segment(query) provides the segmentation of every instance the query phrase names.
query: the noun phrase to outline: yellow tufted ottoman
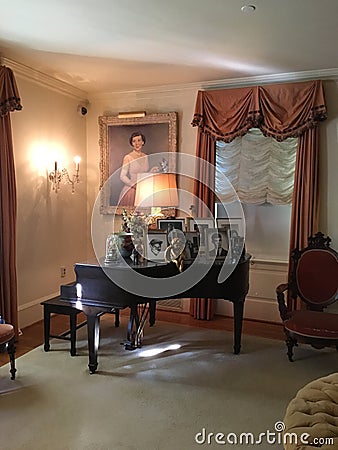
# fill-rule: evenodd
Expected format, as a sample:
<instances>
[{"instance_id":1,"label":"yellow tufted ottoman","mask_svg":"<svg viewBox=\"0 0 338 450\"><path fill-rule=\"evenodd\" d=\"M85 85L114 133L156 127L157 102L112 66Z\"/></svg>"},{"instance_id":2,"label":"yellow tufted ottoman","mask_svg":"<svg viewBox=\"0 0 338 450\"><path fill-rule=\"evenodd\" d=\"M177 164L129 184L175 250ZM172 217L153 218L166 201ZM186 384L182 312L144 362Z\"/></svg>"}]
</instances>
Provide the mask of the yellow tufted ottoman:
<instances>
[{"instance_id":1,"label":"yellow tufted ottoman","mask_svg":"<svg viewBox=\"0 0 338 450\"><path fill-rule=\"evenodd\" d=\"M289 403L283 420L285 427L283 434L284 450L313 450L318 447L322 450L331 450L338 449L338 373L334 373L325 377L313 381L308 384L298 391L294 399ZM292 440L290 433L295 433ZM297 435L297 442L295 442L295 435ZM301 442L301 436L303 436L303 442Z\"/></svg>"}]
</instances>

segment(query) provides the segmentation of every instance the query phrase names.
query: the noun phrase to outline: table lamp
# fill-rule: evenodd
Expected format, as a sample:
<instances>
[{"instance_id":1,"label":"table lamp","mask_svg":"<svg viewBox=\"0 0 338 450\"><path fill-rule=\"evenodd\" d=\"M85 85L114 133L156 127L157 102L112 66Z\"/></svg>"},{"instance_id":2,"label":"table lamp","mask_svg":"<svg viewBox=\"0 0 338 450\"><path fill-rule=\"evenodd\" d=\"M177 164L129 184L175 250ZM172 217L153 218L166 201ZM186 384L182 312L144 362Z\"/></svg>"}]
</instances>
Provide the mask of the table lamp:
<instances>
[{"instance_id":1,"label":"table lamp","mask_svg":"<svg viewBox=\"0 0 338 450\"><path fill-rule=\"evenodd\" d=\"M137 210L148 208L151 208L151 216L155 217L163 215L161 212L162 208L174 207L178 207L179 204L176 180L176 174L170 173L144 173L138 174L137 181L135 199L134 205Z\"/></svg>"}]
</instances>

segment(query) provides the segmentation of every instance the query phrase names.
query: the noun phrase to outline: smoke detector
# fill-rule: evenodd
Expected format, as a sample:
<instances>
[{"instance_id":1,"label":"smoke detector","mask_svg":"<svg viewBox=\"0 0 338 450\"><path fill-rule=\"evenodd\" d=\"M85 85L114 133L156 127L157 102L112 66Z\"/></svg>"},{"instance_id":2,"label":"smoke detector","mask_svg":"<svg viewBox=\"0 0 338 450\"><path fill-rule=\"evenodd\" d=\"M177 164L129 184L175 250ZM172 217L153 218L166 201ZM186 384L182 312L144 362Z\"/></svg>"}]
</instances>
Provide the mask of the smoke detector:
<instances>
[{"instance_id":1,"label":"smoke detector","mask_svg":"<svg viewBox=\"0 0 338 450\"><path fill-rule=\"evenodd\" d=\"M253 13L256 9L256 7L257 6L249 4L251 5L245 5L241 7L241 11L244 13Z\"/></svg>"}]
</instances>

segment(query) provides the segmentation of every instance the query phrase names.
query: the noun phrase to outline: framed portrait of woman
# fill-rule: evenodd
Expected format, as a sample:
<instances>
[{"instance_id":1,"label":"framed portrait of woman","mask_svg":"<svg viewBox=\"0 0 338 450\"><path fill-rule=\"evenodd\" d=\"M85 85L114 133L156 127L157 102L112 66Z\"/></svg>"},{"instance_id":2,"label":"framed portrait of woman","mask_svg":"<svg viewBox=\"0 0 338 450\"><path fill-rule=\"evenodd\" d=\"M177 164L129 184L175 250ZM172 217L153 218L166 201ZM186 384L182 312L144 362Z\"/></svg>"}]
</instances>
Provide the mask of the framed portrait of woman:
<instances>
[{"instance_id":1,"label":"framed portrait of woman","mask_svg":"<svg viewBox=\"0 0 338 450\"><path fill-rule=\"evenodd\" d=\"M100 163L100 210L101 214L120 214L124 208L129 212L134 211L134 205L137 177L140 173L159 172L176 172L177 134L177 112L147 114L142 117L125 116L121 118L114 116L102 116L98 117L99 129Z\"/></svg>"}]
</instances>

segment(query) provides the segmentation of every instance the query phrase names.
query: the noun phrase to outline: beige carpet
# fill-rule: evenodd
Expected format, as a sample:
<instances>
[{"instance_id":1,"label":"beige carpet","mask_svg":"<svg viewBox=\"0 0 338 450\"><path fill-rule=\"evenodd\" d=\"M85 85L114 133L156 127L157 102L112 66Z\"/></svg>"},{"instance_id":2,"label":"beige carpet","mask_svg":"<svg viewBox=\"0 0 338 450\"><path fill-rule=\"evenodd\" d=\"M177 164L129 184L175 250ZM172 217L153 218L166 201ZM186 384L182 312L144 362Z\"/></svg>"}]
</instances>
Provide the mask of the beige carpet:
<instances>
[{"instance_id":1,"label":"beige carpet","mask_svg":"<svg viewBox=\"0 0 338 450\"><path fill-rule=\"evenodd\" d=\"M195 440L195 435L205 429L207 433L223 433L227 439L230 433L250 432L256 435L267 430L274 431L274 423L282 419L287 405L298 389L313 379L338 371L338 354L334 349L316 350L304 345L296 349L295 363L288 363L284 342L248 336L243 336L241 355L232 355L232 333L158 322L154 328L147 328L143 348L133 352L126 351L120 344L126 333L125 323L118 329L114 329L112 316L105 316L102 325L98 372L94 375L88 374L85 329L78 331L78 357L71 357L68 351L69 343L53 339L50 352L46 354L41 346L17 360L17 381L9 380L9 365L0 368L0 407L1 417L0 448L6 450L57 450L185 450L202 448L213 449L223 447L212 438L209 445L200 434L199 444ZM264 442L256 447L262 449L282 449L281 445ZM146 357L143 351L167 349L155 355ZM248 448L253 446L228 444L224 448ZM180 344L180 349L169 349L173 344Z\"/></svg>"}]
</instances>

